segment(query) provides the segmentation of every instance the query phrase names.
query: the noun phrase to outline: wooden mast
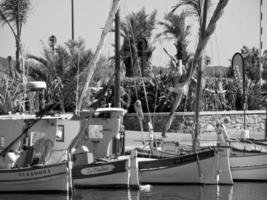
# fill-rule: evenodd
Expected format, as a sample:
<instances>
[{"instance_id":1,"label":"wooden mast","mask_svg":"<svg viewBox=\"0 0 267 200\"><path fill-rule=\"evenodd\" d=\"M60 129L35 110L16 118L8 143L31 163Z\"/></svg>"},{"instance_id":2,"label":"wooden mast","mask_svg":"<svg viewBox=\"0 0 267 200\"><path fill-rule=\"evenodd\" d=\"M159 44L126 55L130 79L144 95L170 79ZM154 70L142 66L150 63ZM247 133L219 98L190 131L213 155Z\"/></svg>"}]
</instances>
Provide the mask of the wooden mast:
<instances>
[{"instance_id":1,"label":"wooden mast","mask_svg":"<svg viewBox=\"0 0 267 200\"><path fill-rule=\"evenodd\" d=\"M193 151L196 151L200 144L199 143L199 137L200 129L199 118L199 114L201 107L201 97L202 91L201 93L202 87L202 73L203 69L202 68L203 63L203 59L202 57L198 63L197 76L197 87L196 92L195 111L195 129L194 131L192 145ZM202 3L202 9L201 22L202 20L200 31L200 36L201 38L205 37L204 34L206 29L207 13L208 8L207 3L208 5L208 0L203 0Z\"/></svg>"},{"instance_id":2,"label":"wooden mast","mask_svg":"<svg viewBox=\"0 0 267 200\"><path fill-rule=\"evenodd\" d=\"M83 89L80 97L79 100L77 108L78 111L81 110L82 103L84 96L85 98L86 92L87 90L92 77L96 67L96 64L101 53L103 45L106 39L107 34L108 34L112 27L114 18L116 14L120 4L120 0L113 0L113 4L107 20L104 28L102 32L101 37L97 46L96 50L92 59L88 65L88 73L87 77L86 82Z\"/></svg>"},{"instance_id":3,"label":"wooden mast","mask_svg":"<svg viewBox=\"0 0 267 200\"><path fill-rule=\"evenodd\" d=\"M114 93L114 107L121 107L120 100L120 95L121 97L120 90L120 54L120 9L118 9L118 10L115 17L115 76Z\"/></svg>"},{"instance_id":4,"label":"wooden mast","mask_svg":"<svg viewBox=\"0 0 267 200\"><path fill-rule=\"evenodd\" d=\"M71 0L71 20L72 24L71 22L72 26L71 25L72 29L71 27L72 32L72 37L71 37L73 41L74 39L74 0Z\"/></svg>"}]
</instances>

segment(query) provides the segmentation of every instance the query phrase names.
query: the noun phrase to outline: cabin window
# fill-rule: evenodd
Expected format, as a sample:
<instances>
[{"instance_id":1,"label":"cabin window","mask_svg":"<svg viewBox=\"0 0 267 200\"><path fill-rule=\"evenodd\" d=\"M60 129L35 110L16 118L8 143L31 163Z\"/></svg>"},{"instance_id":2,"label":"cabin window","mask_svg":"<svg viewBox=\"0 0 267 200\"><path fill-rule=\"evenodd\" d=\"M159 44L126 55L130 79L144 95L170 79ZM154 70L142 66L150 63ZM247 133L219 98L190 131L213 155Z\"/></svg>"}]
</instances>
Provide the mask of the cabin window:
<instances>
[{"instance_id":1,"label":"cabin window","mask_svg":"<svg viewBox=\"0 0 267 200\"><path fill-rule=\"evenodd\" d=\"M56 141L60 142L64 142L64 126L62 125L58 125L57 130L56 137Z\"/></svg>"},{"instance_id":2,"label":"cabin window","mask_svg":"<svg viewBox=\"0 0 267 200\"><path fill-rule=\"evenodd\" d=\"M103 137L103 126L101 125L89 125L88 130L89 134L89 138L93 140L101 140Z\"/></svg>"}]
</instances>

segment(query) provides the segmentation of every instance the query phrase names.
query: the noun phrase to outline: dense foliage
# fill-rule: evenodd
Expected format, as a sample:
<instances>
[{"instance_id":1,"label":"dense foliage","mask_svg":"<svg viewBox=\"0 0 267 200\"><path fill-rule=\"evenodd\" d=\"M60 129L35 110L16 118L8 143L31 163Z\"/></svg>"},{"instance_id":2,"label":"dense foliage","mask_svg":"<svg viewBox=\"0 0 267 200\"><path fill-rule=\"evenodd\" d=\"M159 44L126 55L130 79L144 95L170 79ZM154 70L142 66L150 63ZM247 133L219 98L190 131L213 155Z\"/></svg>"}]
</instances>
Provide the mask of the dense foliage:
<instances>
[{"instance_id":1,"label":"dense foliage","mask_svg":"<svg viewBox=\"0 0 267 200\"><path fill-rule=\"evenodd\" d=\"M123 39L121 50L122 67L121 71L122 83L121 89L122 95L122 106L130 112L135 112L134 105L137 99L141 100L144 112L170 112L177 95L173 90L179 83L183 82L186 77L181 76L180 70L184 74L189 72L192 64L192 59L195 55L187 51L188 39L191 27L185 24L187 15L200 15L198 0L188 1L181 0L175 8L181 7L191 1L193 8L191 12L176 14L172 12L166 14L162 20L156 19L158 12L147 13L144 8L135 13L130 13L121 24L121 35ZM0 78L0 113L24 111L25 95L25 84L29 81L44 81L47 85L45 96L46 103L59 102L60 106L56 109L63 111L73 112L76 108L77 99L84 85L88 69L88 64L92 58L93 52L86 48L83 39L75 41L71 40L62 45L50 44L44 44L42 56L28 55L25 59L26 78L20 71L11 57L4 59L0 59L0 65L4 70ZM215 69L219 71L215 74L204 73L202 92L202 109L207 111L222 110L238 110L243 109L243 93L238 84L241 80L236 79L235 72L230 65L227 73L219 68ZM83 108L106 106L113 103L114 87L114 59L100 57L93 78L90 83L90 88ZM243 55L245 64L246 102L248 109L262 109L265 96L261 95L259 76L259 49L243 46L240 51ZM176 51L173 56L165 48L165 53L170 57L170 65L157 67L152 65L150 61L156 46L153 42L153 31L159 27L163 31L155 36L155 41L162 39L172 43ZM1 10L1 19L3 23L14 23L17 18L6 11L12 11L13 7L4 7L4 3L13 2L15 6L25 4L25 8L21 10L21 18L20 25L25 22L30 5L30 0L16 1L18 0L4 1L0 6ZM193 74L187 95L183 95L176 111L191 111L195 110L196 92L196 78ZM211 58L204 54L206 60L205 65L209 65ZM21 32L13 32L15 38L20 37ZM183 66L179 63L181 59Z\"/></svg>"}]
</instances>

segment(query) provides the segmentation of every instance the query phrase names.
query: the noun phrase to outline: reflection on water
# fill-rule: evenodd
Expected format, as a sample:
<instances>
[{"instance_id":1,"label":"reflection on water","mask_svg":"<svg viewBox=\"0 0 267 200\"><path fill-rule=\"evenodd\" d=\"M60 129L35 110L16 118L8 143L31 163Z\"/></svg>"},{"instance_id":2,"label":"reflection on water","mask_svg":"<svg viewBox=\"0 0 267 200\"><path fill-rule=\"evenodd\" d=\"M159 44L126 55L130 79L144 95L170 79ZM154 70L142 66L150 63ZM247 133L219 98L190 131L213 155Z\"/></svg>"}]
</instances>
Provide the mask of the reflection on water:
<instances>
[{"instance_id":1,"label":"reflection on water","mask_svg":"<svg viewBox=\"0 0 267 200\"><path fill-rule=\"evenodd\" d=\"M253 200L266 200L267 194L267 183L265 182L260 182L258 183L242 183L234 184L233 194L233 198L232 200Z\"/></svg>"},{"instance_id":2,"label":"reflection on water","mask_svg":"<svg viewBox=\"0 0 267 200\"><path fill-rule=\"evenodd\" d=\"M177 186L170 185L172 186L153 186L151 191L149 192L140 192L140 200L143 199L156 199L158 200L163 199L172 200L176 199L183 200L205 200L209 199L216 200L231 200L232 193L233 187L231 186L217 186L184 186Z\"/></svg>"},{"instance_id":3,"label":"reflection on water","mask_svg":"<svg viewBox=\"0 0 267 200\"><path fill-rule=\"evenodd\" d=\"M114 190L110 189L106 190L102 189L80 189L75 191L74 200L107 200L105 199L112 200L137 200L139 199L138 194L139 196L139 192L138 191L126 190Z\"/></svg>"},{"instance_id":4,"label":"reflection on water","mask_svg":"<svg viewBox=\"0 0 267 200\"><path fill-rule=\"evenodd\" d=\"M17 193L15 194L0 194L0 200L49 200L72 200L72 198L66 195L62 194L25 194Z\"/></svg>"},{"instance_id":5,"label":"reflection on water","mask_svg":"<svg viewBox=\"0 0 267 200\"><path fill-rule=\"evenodd\" d=\"M191 186L185 185L181 186L175 185L163 185L165 186L158 185L154 185L150 187L150 189L135 191L137 190L116 190L94 189L79 189L75 191L72 197L67 196L63 195L47 194L0 194L0 199L11 200L23 200L21 199L30 200L84 200L175 200L220 200L250 200L254 199L261 200L265 200L267 195L267 183L235 183L234 186Z\"/></svg>"}]
</instances>

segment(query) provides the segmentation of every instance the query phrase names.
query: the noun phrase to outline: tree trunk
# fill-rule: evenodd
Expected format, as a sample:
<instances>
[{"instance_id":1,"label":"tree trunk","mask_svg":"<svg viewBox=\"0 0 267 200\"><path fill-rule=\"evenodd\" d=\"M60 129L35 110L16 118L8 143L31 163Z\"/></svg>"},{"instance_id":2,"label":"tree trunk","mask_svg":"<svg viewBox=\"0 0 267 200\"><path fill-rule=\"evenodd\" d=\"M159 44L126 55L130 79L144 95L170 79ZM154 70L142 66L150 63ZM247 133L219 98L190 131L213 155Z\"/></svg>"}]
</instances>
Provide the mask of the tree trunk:
<instances>
[{"instance_id":1,"label":"tree trunk","mask_svg":"<svg viewBox=\"0 0 267 200\"><path fill-rule=\"evenodd\" d=\"M180 104L183 96L182 94L177 94L176 97L175 101L172 106L171 111L169 115L163 131L162 133L162 137L164 138L166 137L166 133L167 131L170 127L172 123L174 116L176 110Z\"/></svg>"},{"instance_id":2,"label":"tree trunk","mask_svg":"<svg viewBox=\"0 0 267 200\"><path fill-rule=\"evenodd\" d=\"M198 42L197 48L194 57L193 64L191 68L185 77L184 83L189 84L192 77L194 71L202 55L203 51L205 48L211 35L212 35L215 29L217 21L218 21L222 14L224 9L228 2L228 0L220 0L216 7L216 8L214 12L208 25L207 29L204 29L204 30L200 36ZM179 98L182 98L178 95L174 105L173 104L172 110L168 118L165 128L162 133L162 135L165 135L166 131L168 131L169 128L173 119L174 115L173 109L178 107L180 104Z\"/></svg>"},{"instance_id":3,"label":"tree trunk","mask_svg":"<svg viewBox=\"0 0 267 200\"><path fill-rule=\"evenodd\" d=\"M16 60L16 71L20 73L22 73L21 67L20 64L20 43L18 38L16 41L16 53L15 54L16 58L15 56Z\"/></svg>"}]
</instances>

